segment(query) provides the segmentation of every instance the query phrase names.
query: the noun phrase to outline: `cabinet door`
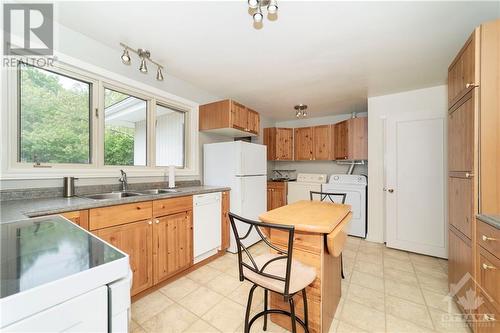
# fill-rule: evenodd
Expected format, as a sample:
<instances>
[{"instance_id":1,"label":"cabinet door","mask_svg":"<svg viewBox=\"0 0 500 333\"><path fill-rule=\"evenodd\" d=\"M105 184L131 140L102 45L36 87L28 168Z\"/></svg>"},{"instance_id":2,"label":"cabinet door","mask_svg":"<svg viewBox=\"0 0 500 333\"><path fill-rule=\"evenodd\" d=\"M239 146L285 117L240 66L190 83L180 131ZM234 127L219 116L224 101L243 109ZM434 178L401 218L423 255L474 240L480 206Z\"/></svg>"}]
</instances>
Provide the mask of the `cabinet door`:
<instances>
[{"instance_id":1,"label":"cabinet door","mask_svg":"<svg viewBox=\"0 0 500 333\"><path fill-rule=\"evenodd\" d=\"M454 61L450 66L448 72L448 97L449 107L452 107L457 102L469 91L473 89L476 84L475 79L475 33L473 33L457 56Z\"/></svg>"},{"instance_id":2,"label":"cabinet door","mask_svg":"<svg viewBox=\"0 0 500 333\"><path fill-rule=\"evenodd\" d=\"M224 250L228 248L230 244L230 237L231 229L229 217L230 205L230 199L229 192L225 191L227 192L222 192L222 224L221 245L221 249Z\"/></svg>"},{"instance_id":3,"label":"cabinet door","mask_svg":"<svg viewBox=\"0 0 500 333\"><path fill-rule=\"evenodd\" d=\"M248 112L245 106L233 101L232 100L231 109L232 127L235 128L246 131L248 127Z\"/></svg>"},{"instance_id":4,"label":"cabinet door","mask_svg":"<svg viewBox=\"0 0 500 333\"><path fill-rule=\"evenodd\" d=\"M260 119L259 114L255 111L247 108L247 130L255 134L258 134L260 129Z\"/></svg>"},{"instance_id":5,"label":"cabinet door","mask_svg":"<svg viewBox=\"0 0 500 333\"><path fill-rule=\"evenodd\" d=\"M449 171L472 171L474 167L474 98L472 96L464 102L448 115L448 157Z\"/></svg>"},{"instance_id":6,"label":"cabinet door","mask_svg":"<svg viewBox=\"0 0 500 333\"><path fill-rule=\"evenodd\" d=\"M455 298L464 297L467 290L475 288L472 284L473 279L471 278L473 273L472 250L469 242L462 237L455 231L453 227L450 227L449 232L449 251L448 266L449 272L448 274L449 286L458 284L461 279L468 274L470 274L469 279L466 279L466 284L455 294Z\"/></svg>"},{"instance_id":7,"label":"cabinet door","mask_svg":"<svg viewBox=\"0 0 500 333\"><path fill-rule=\"evenodd\" d=\"M317 126L313 127L313 160L331 160L331 125L323 125L321 126Z\"/></svg>"},{"instance_id":8,"label":"cabinet door","mask_svg":"<svg viewBox=\"0 0 500 333\"><path fill-rule=\"evenodd\" d=\"M348 159L353 160L368 160L368 117L360 117L356 118L347 120L348 128Z\"/></svg>"},{"instance_id":9,"label":"cabinet door","mask_svg":"<svg viewBox=\"0 0 500 333\"><path fill-rule=\"evenodd\" d=\"M89 229L89 211L87 210L83 210L79 211L68 212L61 214L63 216L74 223L87 230Z\"/></svg>"},{"instance_id":10,"label":"cabinet door","mask_svg":"<svg viewBox=\"0 0 500 333\"><path fill-rule=\"evenodd\" d=\"M349 133L347 120L334 125L334 155L335 159L339 159L340 160L344 159L348 159L348 137Z\"/></svg>"},{"instance_id":11,"label":"cabinet door","mask_svg":"<svg viewBox=\"0 0 500 333\"><path fill-rule=\"evenodd\" d=\"M276 160L277 158L277 144L276 140L277 136L277 128L264 128L263 143L263 144L267 146L267 160L269 161Z\"/></svg>"},{"instance_id":12,"label":"cabinet door","mask_svg":"<svg viewBox=\"0 0 500 333\"><path fill-rule=\"evenodd\" d=\"M313 156L313 146L312 131L312 127L306 127L302 128L296 128L294 131L294 136L295 160L312 160Z\"/></svg>"},{"instance_id":13,"label":"cabinet door","mask_svg":"<svg viewBox=\"0 0 500 333\"><path fill-rule=\"evenodd\" d=\"M154 260L153 270L155 284L162 281L175 274L189 267L192 263L193 258L192 245L192 211L189 211L157 218L155 221L153 232L153 254Z\"/></svg>"},{"instance_id":14,"label":"cabinet door","mask_svg":"<svg viewBox=\"0 0 500 333\"><path fill-rule=\"evenodd\" d=\"M472 234L472 224L474 213L474 209L473 182L473 178L468 178L462 175L463 173L451 173L448 179L449 223L471 240Z\"/></svg>"},{"instance_id":15,"label":"cabinet door","mask_svg":"<svg viewBox=\"0 0 500 333\"><path fill-rule=\"evenodd\" d=\"M293 160L293 129L289 128L276 128L276 160Z\"/></svg>"},{"instance_id":16,"label":"cabinet door","mask_svg":"<svg viewBox=\"0 0 500 333\"><path fill-rule=\"evenodd\" d=\"M151 220L141 221L103 229L94 232L97 236L108 242L129 255L131 268L133 273L133 283L131 291L132 296L148 288L153 285L152 266L152 229Z\"/></svg>"}]
</instances>

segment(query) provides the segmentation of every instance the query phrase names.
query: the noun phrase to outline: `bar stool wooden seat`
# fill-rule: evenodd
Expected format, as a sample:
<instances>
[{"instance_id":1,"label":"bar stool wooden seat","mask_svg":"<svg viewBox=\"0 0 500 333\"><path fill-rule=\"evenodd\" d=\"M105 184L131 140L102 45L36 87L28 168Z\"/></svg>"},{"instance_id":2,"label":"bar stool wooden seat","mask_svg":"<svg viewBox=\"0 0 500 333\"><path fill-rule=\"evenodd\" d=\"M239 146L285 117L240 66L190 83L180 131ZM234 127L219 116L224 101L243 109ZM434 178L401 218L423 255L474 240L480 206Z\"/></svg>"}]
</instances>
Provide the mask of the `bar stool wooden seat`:
<instances>
[{"instance_id":1,"label":"bar stool wooden seat","mask_svg":"<svg viewBox=\"0 0 500 333\"><path fill-rule=\"evenodd\" d=\"M307 299L305 288L313 282L316 277L315 269L292 259L292 254L294 234L294 226L272 224L249 220L229 212L230 223L237 243L238 255L239 277L240 281L246 280L254 284L249 292L246 310L244 332L249 333L251 326L259 317L264 316L263 331L267 330L267 314L281 314L291 317L292 332L295 333L297 321L303 328L305 332L309 333L308 326ZM273 253L267 253L254 258L242 242L247 238L252 230L256 230L264 243L271 248ZM262 232L261 227L271 231L275 229L288 233L288 241L287 248L283 249L271 244ZM250 313L254 291L258 287L264 288L264 310L258 313L250 319ZM268 309L268 292L273 292L282 296L285 302L290 304L290 312L279 309ZM304 321L296 317L293 296L300 292L302 293L304 308ZM245 261L243 255L247 256Z\"/></svg>"}]
</instances>

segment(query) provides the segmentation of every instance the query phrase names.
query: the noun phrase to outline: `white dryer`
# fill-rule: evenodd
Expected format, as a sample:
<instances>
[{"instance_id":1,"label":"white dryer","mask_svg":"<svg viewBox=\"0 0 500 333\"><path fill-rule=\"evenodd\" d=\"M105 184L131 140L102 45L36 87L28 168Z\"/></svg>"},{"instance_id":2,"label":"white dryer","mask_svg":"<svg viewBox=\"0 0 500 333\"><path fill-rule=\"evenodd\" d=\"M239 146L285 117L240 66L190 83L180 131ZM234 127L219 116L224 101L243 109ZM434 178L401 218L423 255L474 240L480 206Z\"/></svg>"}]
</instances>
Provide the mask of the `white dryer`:
<instances>
[{"instance_id":1,"label":"white dryer","mask_svg":"<svg viewBox=\"0 0 500 333\"><path fill-rule=\"evenodd\" d=\"M322 185L322 192L347 193L345 204L351 205L353 216L350 224L349 235L365 238L367 231L367 177L363 175L331 174L328 183Z\"/></svg>"},{"instance_id":2,"label":"white dryer","mask_svg":"<svg viewBox=\"0 0 500 333\"><path fill-rule=\"evenodd\" d=\"M322 184L326 183L327 178L327 174L316 174L298 173L296 181L288 183L287 205L301 200L310 200L310 191L321 191Z\"/></svg>"}]
</instances>

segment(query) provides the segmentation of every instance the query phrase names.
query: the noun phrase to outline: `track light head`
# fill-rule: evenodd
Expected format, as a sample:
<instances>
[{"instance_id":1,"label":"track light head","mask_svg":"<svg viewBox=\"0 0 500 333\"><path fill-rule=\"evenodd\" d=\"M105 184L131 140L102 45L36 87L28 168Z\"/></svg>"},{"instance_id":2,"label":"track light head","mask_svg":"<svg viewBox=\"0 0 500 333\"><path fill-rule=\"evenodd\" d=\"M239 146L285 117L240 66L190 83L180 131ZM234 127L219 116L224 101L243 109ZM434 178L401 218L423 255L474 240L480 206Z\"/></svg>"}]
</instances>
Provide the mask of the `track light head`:
<instances>
[{"instance_id":1,"label":"track light head","mask_svg":"<svg viewBox=\"0 0 500 333\"><path fill-rule=\"evenodd\" d=\"M126 65L130 65L131 61L130 54L129 56L128 49L125 48L123 53L121 57L122 62Z\"/></svg>"},{"instance_id":2,"label":"track light head","mask_svg":"<svg viewBox=\"0 0 500 333\"><path fill-rule=\"evenodd\" d=\"M141 58L141 63L139 69L142 73L146 74L148 71L145 57Z\"/></svg>"},{"instance_id":3,"label":"track light head","mask_svg":"<svg viewBox=\"0 0 500 333\"><path fill-rule=\"evenodd\" d=\"M157 70L156 79L159 81L163 81L164 79L162 72L162 68L160 67L159 66Z\"/></svg>"}]
</instances>

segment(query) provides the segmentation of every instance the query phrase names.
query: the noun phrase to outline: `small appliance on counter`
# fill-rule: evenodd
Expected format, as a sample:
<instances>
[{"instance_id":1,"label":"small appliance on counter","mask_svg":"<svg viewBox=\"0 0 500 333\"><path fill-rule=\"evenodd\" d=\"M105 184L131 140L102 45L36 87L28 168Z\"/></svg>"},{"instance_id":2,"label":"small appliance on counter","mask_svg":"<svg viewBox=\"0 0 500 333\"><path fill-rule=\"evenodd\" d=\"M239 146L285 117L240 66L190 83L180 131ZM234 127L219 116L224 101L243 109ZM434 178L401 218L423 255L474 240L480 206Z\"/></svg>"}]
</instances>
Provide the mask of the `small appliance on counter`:
<instances>
[{"instance_id":1,"label":"small appliance on counter","mask_svg":"<svg viewBox=\"0 0 500 333\"><path fill-rule=\"evenodd\" d=\"M75 196L75 188L74 184L75 180L78 180L78 178L74 177L64 177L63 180L63 197L65 197L67 198Z\"/></svg>"},{"instance_id":2,"label":"small appliance on counter","mask_svg":"<svg viewBox=\"0 0 500 333\"><path fill-rule=\"evenodd\" d=\"M271 181L294 181L297 179L296 170L276 169L271 171L273 171Z\"/></svg>"}]
</instances>

